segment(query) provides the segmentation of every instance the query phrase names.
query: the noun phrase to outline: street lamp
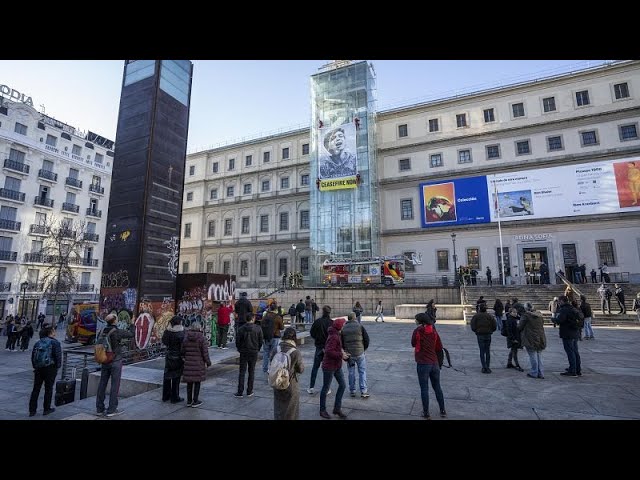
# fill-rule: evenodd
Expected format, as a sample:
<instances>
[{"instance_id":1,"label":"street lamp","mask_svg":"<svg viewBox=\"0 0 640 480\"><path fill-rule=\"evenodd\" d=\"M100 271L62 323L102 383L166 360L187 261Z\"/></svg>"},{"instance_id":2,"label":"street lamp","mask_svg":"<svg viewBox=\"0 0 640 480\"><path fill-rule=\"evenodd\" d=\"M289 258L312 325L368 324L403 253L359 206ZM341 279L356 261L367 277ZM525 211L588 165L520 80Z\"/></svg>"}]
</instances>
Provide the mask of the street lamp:
<instances>
[{"instance_id":1,"label":"street lamp","mask_svg":"<svg viewBox=\"0 0 640 480\"><path fill-rule=\"evenodd\" d=\"M459 281L457 267L457 259L455 243L456 239L456 235L455 233L451 233L451 237L453 245L453 252L454 272L454 284L458 285Z\"/></svg>"},{"instance_id":2,"label":"street lamp","mask_svg":"<svg viewBox=\"0 0 640 480\"><path fill-rule=\"evenodd\" d=\"M21 284L22 298L22 302L21 316L24 316L26 293L26 291L29 286L29 283L30 282L26 281Z\"/></svg>"},{"instance_id":3,"label":"street lamp","mask_svg":"<svg viewBox=\"0 0 640 480\"><path fill-rule=\"evenodd\" d=\"M294 259L293 266L293 281L295 287L296 281L296 273L297 261L296 250L297 246L294 244L292 244L293 254L294 256L293 261Z\"/></svg>"}]
</instances>

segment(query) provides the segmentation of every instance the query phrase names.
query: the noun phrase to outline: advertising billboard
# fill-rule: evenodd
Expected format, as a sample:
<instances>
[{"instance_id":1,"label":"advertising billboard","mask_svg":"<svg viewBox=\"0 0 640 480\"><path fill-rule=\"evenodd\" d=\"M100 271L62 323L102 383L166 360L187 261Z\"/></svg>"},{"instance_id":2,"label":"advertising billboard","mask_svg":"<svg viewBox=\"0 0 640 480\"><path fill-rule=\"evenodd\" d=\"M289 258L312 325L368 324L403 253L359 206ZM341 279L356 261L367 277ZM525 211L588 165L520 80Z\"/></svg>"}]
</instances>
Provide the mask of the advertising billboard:
<instances>
[{"instance_id":1,"label":"advertising billboard","mask_svg":"<svg viewBox=\"0 0 640 480\"><path fill-rule=\"evenodd\" d=\"M568 165L444 181L420 184L422 228L447 225L475 224L502 221L551 218L635 211L640 211L640 158L628 158L580 164Z\"/></svg>"},{"instance_id":2,"label":"advertising billboard","mask_svg":"<svg viewBox=\"0 0 640 480\"><path fill-rule=\"evenodd\" d=\"M318 177L321 191L332 190L357 187L356 177L357 171L356 134L356 129L354 123L347 123L334 128L325 127L318 130L318 144L319 148L318 169Z\"/></svg>"}]
</instances>

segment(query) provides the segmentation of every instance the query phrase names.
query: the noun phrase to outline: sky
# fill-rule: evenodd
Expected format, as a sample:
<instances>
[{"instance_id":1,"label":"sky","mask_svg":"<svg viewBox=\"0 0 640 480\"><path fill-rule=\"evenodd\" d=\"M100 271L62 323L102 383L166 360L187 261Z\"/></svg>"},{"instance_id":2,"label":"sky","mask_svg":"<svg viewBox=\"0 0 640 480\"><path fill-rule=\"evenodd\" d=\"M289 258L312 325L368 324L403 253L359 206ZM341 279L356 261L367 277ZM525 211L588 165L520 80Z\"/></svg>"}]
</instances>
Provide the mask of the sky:
<instances>
[{"instance_id":1,"label":"sky","mask_svg":"<svg viewBox=\"0 0 640 480\"><path fill-rule=\"evenodd\" d=\"M195 60L194 64L188 145L188 153L310 125L310 77L331 60ZM0 60L0 83L31 97L35 109L81 130L89 130L115 141L124 60ZM602 64L603 60L373 60L377 81L377 108L381 110L493 87L539 78Z\"/></svg>"}]
</instances>

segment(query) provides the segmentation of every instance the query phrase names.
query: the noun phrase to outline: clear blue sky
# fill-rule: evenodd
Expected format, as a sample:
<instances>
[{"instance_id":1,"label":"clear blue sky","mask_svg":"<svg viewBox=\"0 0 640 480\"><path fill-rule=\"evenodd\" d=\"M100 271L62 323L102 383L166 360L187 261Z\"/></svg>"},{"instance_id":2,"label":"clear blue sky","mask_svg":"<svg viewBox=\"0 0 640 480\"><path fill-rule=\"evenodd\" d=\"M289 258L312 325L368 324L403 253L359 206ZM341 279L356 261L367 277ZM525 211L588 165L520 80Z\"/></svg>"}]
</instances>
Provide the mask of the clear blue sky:
<instances>
[{"instance_id":1,"label":"clear blue sky","mask_svg":"<svg viewBox=\"0 0 640 480\"><path fill-rule=\"evenodd\" d=\"M330 60L285 60L281 61L259 60L195 60L188 146L189 152L280 130L284 131L310 124L310 76ZM41 110L41 104L45 106L46 114L80 129L93 131L105 137L115 140L123 67L124 61L53 60L39 61L0 60L0 83L32 97L35 109ZM383 109L452 95L457 92L481 89L560 73L599 64L604 61L554 60L470 60L374 60L373 64L377 77L378 108Z\"/></svg>"}]
</instances>

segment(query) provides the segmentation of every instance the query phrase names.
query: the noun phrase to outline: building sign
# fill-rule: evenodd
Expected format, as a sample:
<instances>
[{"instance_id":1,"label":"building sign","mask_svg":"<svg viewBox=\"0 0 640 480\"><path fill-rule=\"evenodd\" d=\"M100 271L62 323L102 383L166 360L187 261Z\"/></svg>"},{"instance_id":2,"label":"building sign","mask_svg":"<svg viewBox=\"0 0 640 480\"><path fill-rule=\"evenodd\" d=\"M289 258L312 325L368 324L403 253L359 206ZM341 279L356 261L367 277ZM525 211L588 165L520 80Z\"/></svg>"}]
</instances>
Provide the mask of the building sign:
<instances>
[{"instance_id":1,"label":"building sign","mask_svg":"<svg viewBox=\"0 0 640 480\"><path fill-rule=\"evenodd\" d=\"M547 233L544 233L540 234L527 234L513 235L513 239L517 241L542 241L547 240L552 238L552 235Z\"/></svg>"},{"instance_id":2,"label":"building sign","mask_svg":"<svg viewBox=\"0 0 640 480\"><path fill-rule=\"evenodd\" d=\"M346 123L334 128L328 127L318 129L318 146L319 150L318 163L318 175L320 191L353 188L357 186L356 178L357 170L356 137L356 126L352 123Z\"/></svg>"},{"instance_id":3,"label":"building sign","mask_svg":"<svg viewBox=\"0 0 640 480\"><path fill-rule=\"evenodd\" d=\"M114 141L108 139L90 131L89 130L86 136L86 140L98 145L102 146L110 150L113 150Z\"/></svg>"},{"instance_id":4,"label":"building sign","mask_svg":"<svg viewBox=\"0 0 640 480\"><path fill-rule=\"evenodd\" d=\"M62 130L70 134L76 134L76 129L73 127L48 116L43 114L40 121L48 125Z\"/></svg>"},{"instance_id":5,"label":"building sign","mask_svg":"<svg viewBox=\"0 0 640 480\"><path fill-rule=\"evenodd\" d=\"M0 94L5 95L15 101L21 102L33 108L33 102L31 97L24 94L14 89L13 89L6 85L0 85Z\"/></svg>"},{"instance_id":6,"label":"building sign","mask_svg":"<svg viewBox=\"0 0 640 480\"><path fill-rule=\"evenodd\" d=\"M471 177L451 180L446 182L433 182L420 185L422 227L477 223L502 222L522 220L640 211L640 156L621 159L574 165L568 165L486 176Z\"/></svg>"}]
</instances>

